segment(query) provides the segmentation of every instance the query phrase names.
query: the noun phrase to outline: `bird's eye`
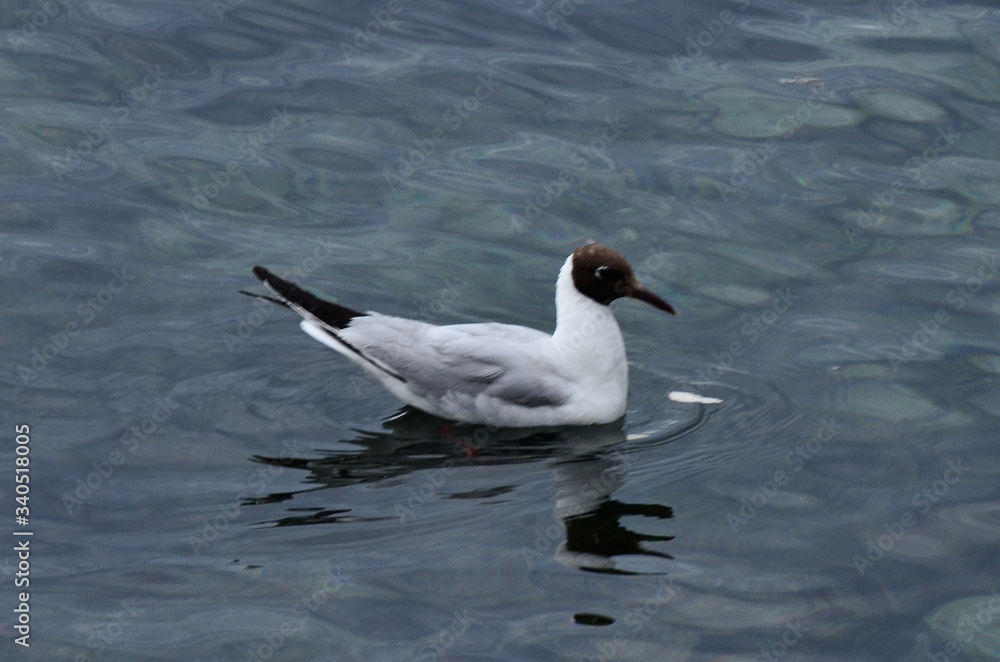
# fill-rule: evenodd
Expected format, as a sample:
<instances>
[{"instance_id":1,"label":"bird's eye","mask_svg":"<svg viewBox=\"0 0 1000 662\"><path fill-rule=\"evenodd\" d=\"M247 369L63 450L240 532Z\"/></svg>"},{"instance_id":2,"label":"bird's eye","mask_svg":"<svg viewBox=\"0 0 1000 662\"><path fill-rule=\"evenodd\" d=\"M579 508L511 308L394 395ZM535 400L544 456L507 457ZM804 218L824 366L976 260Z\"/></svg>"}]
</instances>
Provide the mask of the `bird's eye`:
<instances>
[{"instance_id":1,"label":"bird's eye","mask_svg":"<svg viewBox=\"0 0 1000 662\"><path fill-rule=\"evenodd\" d=\"M608 270L608 266L600 266L595 269L594 275L597 280L603 280Z\"/></svg>"}]
</instances>

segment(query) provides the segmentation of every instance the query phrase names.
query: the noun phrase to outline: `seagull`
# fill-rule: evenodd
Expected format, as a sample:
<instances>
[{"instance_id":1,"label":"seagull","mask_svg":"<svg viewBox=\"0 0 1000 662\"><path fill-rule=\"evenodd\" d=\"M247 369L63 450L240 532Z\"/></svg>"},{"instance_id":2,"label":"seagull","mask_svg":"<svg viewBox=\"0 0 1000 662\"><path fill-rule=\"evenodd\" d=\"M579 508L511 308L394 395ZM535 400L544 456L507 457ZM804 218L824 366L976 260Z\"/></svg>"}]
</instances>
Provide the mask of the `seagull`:
<instances>
[{"instance_id":1,"label":"seagull","mask_svg":"<svg viewBox=\"0 0 1000 662\"><path fill-rule=\"evenodd\" d=\"M606 246L591 243L577 248L564 262L556 283L556 326L552 335L523 326L495 323L440 325L372 312L361 312L320 298L258 265L252 271L275 296L244 293L288 307L303 317L300 326L306 334L352 360L403 402L441 418L459 422L500 427L531 427L610 424L625 415L628 385L628 366L621 330L608 304L617 299L631 296L674 316L672 305L640 284L625 256Z\"/></svg>"}]
</instances>

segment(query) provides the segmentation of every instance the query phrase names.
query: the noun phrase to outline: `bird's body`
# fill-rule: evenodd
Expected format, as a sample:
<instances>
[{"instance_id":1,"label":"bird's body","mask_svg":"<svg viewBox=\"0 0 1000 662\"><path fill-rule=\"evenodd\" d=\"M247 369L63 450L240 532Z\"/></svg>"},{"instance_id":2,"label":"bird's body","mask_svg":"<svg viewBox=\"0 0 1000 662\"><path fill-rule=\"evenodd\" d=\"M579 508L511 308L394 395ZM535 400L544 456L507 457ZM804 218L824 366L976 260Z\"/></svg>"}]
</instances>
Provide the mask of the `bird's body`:
<instances>
[{"instance_id":1,"label":"bird's body","mask_svg":"<svg viewBox=\"0 0 1000 662\"><path fill-rule=\"evenodd\" d=\"M552 335L527 327L494 323L439 325L372 312L362 313L322 300L258 266L253 271L277 296L279 301L304 316L300 326L306 333L357 363L403 402L440 417L463 422L510 427L604 424L618 419L625 414L628 386L627 361L621 331L607 303L616 298L631 295L673 314L670 305L638 284L626 260L610 248L591 244L574 251L562 267L556 285L557 325Z\"/></svg>"}]
</instances>

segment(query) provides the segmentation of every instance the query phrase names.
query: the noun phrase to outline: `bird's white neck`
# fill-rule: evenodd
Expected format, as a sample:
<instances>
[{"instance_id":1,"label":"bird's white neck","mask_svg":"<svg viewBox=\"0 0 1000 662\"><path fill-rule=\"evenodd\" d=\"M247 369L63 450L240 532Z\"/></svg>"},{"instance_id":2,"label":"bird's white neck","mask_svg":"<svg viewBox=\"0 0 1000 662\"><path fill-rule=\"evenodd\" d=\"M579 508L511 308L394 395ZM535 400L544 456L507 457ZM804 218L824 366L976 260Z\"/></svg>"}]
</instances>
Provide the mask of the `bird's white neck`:
<instances>
[{"instance_id":1,"label":"bird's white neck","mask_svg":"<svg viewBox=\"0 0 1000 662\"><path fill-rule=\"evenodd\" d=\"M570 371L590 378L595 382L610 382L627 388L627 362L623 340L619 326L610 308L580 293L573 282L572 271L572 256L561 267L556 286L556 327L552 337L553 343Z\"/></svg>"}]
</instances>

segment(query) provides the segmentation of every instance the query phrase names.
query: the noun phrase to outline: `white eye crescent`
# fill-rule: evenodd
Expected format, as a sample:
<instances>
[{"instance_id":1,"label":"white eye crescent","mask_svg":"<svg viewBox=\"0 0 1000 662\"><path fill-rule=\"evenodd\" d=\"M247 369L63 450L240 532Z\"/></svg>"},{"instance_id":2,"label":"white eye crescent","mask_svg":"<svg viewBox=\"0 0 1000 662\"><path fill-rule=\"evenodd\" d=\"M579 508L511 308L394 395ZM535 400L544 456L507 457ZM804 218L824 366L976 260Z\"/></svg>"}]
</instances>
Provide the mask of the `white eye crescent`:
<instances>
[{"instance_id":1,"label":"white eye crescent","mask_svg":"<svg viewBox=\"0 0 1000 662\"><path fill-rule=\"evenodd\" d=\"M594 275L596 279L600 280L604 280L605 273L609 268L606 266L600 266L595 269Z\"/></svg>"}]
</instances>

